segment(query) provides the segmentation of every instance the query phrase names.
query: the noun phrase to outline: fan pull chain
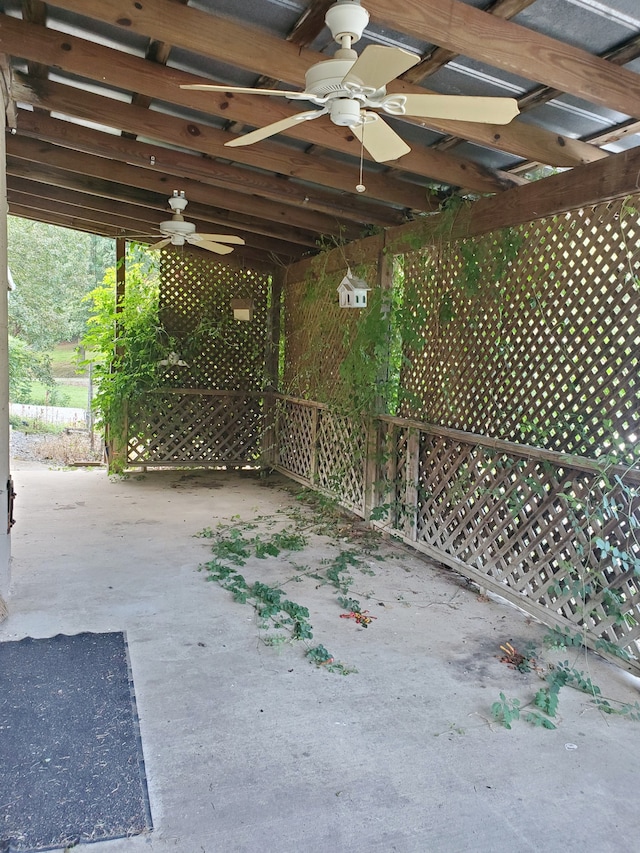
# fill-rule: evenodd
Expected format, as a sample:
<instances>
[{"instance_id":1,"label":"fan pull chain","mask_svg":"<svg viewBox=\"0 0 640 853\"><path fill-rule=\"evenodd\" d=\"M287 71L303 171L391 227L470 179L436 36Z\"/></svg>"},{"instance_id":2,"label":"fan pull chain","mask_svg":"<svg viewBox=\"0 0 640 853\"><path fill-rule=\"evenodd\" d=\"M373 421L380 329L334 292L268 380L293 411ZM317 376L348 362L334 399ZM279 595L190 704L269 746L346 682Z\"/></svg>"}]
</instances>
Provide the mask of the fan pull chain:
<instances>
[{"instance_id":1,"label":"fan pull chain","mask_svg":"<svg viewBox=\"0 0 640 853\"><path fill-rule=\"evenodd\" d=\"M363 163L364 141L364 135L365 131L366 121L363 120L362 126L361 145L360 157L359 170L359 182L356 186L356 191L359 193L363 193L366 191L366 187L363 182Z\"/></svg>"}]
</instances>

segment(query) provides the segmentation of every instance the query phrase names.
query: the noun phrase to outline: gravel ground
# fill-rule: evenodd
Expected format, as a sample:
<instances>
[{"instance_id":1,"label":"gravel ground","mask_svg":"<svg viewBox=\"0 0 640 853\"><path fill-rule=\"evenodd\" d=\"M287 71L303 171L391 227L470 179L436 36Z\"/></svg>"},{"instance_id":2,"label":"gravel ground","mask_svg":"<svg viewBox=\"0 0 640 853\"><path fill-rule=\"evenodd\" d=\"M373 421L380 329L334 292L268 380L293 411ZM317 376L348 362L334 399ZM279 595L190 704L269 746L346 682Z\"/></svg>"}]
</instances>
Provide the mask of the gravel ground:
<instances>
[{"instance_id":1,"label":"gravel ground","mask_svg":"<svg viewBox=\"0 0 640 853\"><path fill-rule=\"evenodd\" d=\"M102 444L99 435L94 435L94 447L92 451L89 434L85 431L67 430L60 433L35 434L22 432L12 428L10 436L10 453L12 461L39 462L46 464L66 465L84 461L102 461Z\"/></svg>"}]
</instances>

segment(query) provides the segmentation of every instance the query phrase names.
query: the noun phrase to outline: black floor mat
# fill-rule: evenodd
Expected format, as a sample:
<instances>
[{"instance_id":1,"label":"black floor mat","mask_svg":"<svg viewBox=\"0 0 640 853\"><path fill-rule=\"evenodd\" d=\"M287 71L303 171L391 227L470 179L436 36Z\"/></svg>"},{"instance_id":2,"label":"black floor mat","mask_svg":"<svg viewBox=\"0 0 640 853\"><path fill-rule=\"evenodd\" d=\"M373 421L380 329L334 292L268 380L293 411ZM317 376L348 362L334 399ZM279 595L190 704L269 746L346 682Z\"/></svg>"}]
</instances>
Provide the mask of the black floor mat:
<instances>
[{"instance_id":1,"label":"black floor mat","mask_svg":"<svg viewBox=\"0 0 640 853\"><path fill-rule=\"evenodd\" d=\"M0 643L0 851L37 851L62 848L79 843L131 836L152 828L132 681L130 677L126 641L122 632L68 635Z\"/></svg>"}]
</instances>

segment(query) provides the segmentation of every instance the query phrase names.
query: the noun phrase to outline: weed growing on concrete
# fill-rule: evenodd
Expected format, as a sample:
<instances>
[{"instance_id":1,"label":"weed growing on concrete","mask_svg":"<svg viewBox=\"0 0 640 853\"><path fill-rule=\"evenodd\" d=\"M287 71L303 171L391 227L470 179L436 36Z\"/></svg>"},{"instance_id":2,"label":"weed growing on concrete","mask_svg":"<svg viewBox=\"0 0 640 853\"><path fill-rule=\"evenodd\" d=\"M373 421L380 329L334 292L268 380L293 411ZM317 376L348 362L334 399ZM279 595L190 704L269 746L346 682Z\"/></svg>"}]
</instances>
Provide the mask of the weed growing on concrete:
<instances>
[{"instance_id":1,"label":"weed growing on concrete","mask_svg":"<svg viewBox=\"0 0 640 853\"><path fill-rule=\"evenodd\" d=\"M602 697L601 690L585 673L570 665L568 660L548 666L546 673L537 663L538 656L534 647L528 643L524 653L519 653L509 642L499 648L504 652L501 661L523 673L535 671L546 684L537 690L532 701L522 707L519 699L507 699L501 691L499 700L492 704L491 712L494 719L508 729L515 720L523 719L535 726L550 729L557 727L553 720L557 720L561 688L570 687L589 695L592 703L604 714L624 716L635 721L640 721L640 703L622 703ZM566 635L556 632L562 638ZM555 644L559 637L554 637ZM525 713L526 707L531 709Z\"/></svg>"}]
</instances>

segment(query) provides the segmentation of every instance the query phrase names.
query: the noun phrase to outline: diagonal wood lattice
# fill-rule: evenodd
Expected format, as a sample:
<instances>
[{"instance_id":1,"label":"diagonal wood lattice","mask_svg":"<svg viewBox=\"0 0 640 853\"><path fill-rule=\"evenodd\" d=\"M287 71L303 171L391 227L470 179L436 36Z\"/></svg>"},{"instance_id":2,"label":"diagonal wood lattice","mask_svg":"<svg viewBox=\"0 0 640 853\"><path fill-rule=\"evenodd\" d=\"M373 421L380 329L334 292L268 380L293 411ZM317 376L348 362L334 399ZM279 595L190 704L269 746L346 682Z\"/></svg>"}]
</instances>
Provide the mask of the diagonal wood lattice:
<instances>
[{"instance_id":1,"label":"diagonal wood lattice","mask_svg":"<svg viewBox=\"0 0 640 853\"><path fill-rule=\"evenodd\" d=\"M195 252L162 251L161 256L161 277L159 317L170 348L163 376L164 390L151 394L133 410L129 410L127 460L129 465L254 464L260 457L260 443L263 430L261 393L266 377L266 338L270 277L266 274L223 264L218 259ZM253 319L248 323L234 320L230 302L235 297L250 297L254 304Z\"/></svg>"},{"instance_id":2,"label":"diagonal wood lattice","mask_svg":"<svg viewBox=\"0 0 640 853\"><path fill-rule=\"evenodd\" d=\"M315 452L317 436L317 407L301 406L290 400L280 399L277 404L276 413L276 430L277 464L288 472L310 483L314 480Z\"/></svg>"},{"instance_id":3,"label":"diagonal wood lattice","mask_svg":"<svg viewBox=\"0 0 640 853\"><path fill-rule=\"evenodd\" d=\"M341 397L342 380L340 370L356 328L367 309L345 309L339 307L337 288L347 271L346 265L340 272L324 275L320 267L310 273L306 281L288 283L285 292L285 349L286 353L283 386L290 394L322 402L334 402ZM375 281L375 269L363 267L358 269L357 275L369 281Z\"/></svg>"},{"instance_id":4,"label":"diagonal wood lattice","mask_svg":"<svg viewBox=\"0 0 640 853\"><path fill-rule=\"evenodd\" d=\"M560 461L528 457L521 453L487 447L468 439L439 435L436 428L420 429L414 466L408 463L406 425L386 424L385 446L390 449L385 474L391 488L388 492L397 502L390 512L391 523L409 540L470 567L481 582L503 595L506 590L517 592L521 606L537 605L536 615L545 610L563 617L567 624L589 632L597 649L611 643L637 656L640 636L640 584L633 565L640 557L640 543L635 522L640 508L640 476L630 482L573 467ZM406 495L415 493L415 500L406 501Z\"/></svg>"},{"instance_id":5,"label":"diagonal wood lattice","mask_svg":"<svg viewBox=\"0 0 640 853\"><path fill-rule=\"evenodd\" d=\"M353 424L306 411L304 401L290 401L279 426L290 447L307 445L309 432L298 434L299 424L313 422L313 453L305 460L314 481L360 512L359 494L371 495L370 505L406 542L451 565L552 625L586 632L592 646L609 653L621 648L634 657L627 665L637 672L640 631L640 477L637 472L640 429L640 197L604 204L473 240L436 243L404 256L403 303L425 344L411 351L405 342L400 383L403 418L380 418L376 440L359 441ZM340 351L327 324L325 307L306 304L293 291L289 296L289 315L306 324L304 335L290 351L289 369L299 370L313 334L332 342L315 369L336 377L351 330L344 334ZM384 461L371 481L371 464L361 494L358 478L334 476L360 448L374 446ZM623 463L613 480L607 472L614 462ZM319 441L322 418L327 425L327 440ZM283 471L292 462L282 455Z\"/></svg>"},{"instance_id":6,"label":"diagonal wood lattice","mask_svg":"<svg viewBox=\"0 0 640 853\"><path fill-rule=\"evenodd\" d=\"M333 494L339 494L344 504L358 512L363 513L365 494L365 470L367 438L365 424L334 413L325 405L280 397L276 409L276 440L277 446L276 467L299 480Z\"/></svg>"},{"instance_id":7,"label":"diagonal wood lattice","mask_svg":"<svg viewBox=\"0 0 640 853\"><path fill-rule=\"evenodd\" d=\"M583 634L590 645L608 656L626 655L627 668L639 673L640 585L636 569L640 562L640 474L618 468L602 474L595 463L551 451L540 451L498 440L492 446L465 433L387 416L373 420L372 433L331 413L324 405L281 397L278 410L279 459L277 467L297 479L336 495L342 504L364 516L367 491L375 495L368 510L376 508L385 528L425 553L449 565L554 627ZM376 466L360 465L366 447L379 460Z\"/></svg>"},{"instance_id":8,"label":"diagonal wood lattice","mask_svg":"<svg viewBox=\"0 0 640 853\"><path fill-rule=\"evenodd\" d=\"M258 395L248 396L226 392L189 392L168 389L150 395L146 405L137 412L129 413L128 463L134 465L236 465L255 464L261 456L262 421L262 402Z\"/></svg>"},{"instance_id":9,"label":"diagonal wood lattice","mask_svg":"<svg viewBox=\"0 0 640 853\"><path fill-rule=\"evenodd\" d=\"M317 442L316 483L321 488L341 495L341 499L348 508L363 511L365 486L364 479L364 470L366 447L366 431L363 423L350 418L338 415L324 408L320 413Z\"/></svg>"},{"instance_id":10,"label":"diagonal wood lattice","mask_svg":"<svg viewBox=\"0 0 640 853\"><path fill-rule=\"evenodd\" d=\"M635 197L532 223L506 235L516 249L510 259L505 250L505 234L426 249L405 257L405 284L420 300L429 318L424 350L407 354L411 364L403 370L401 385L420 405L405 404L401 414L472 432L588 456L616 453L622 462L634 449L640 429L640 379L638 374L640 339L640 201Z\"/></svg>"},{"instance_id":11,"label":"diagonal wood lattice","mask_svg":"<svg viewBox=\"0 0 640 853\"><path fill-rule=\"evenodd\" d=\"M160 320L166 333L176 339L182 361L188 363L182 368L167 371L166 385L178 387L255 391L262 390L265 378L265 341L270 277L263 273L226 265L216 258L193 252L163 252L161 257ZM254 309L252 322L234 321L230 303L235 296L253 298Z\"/></svg>"}]
</instances>

